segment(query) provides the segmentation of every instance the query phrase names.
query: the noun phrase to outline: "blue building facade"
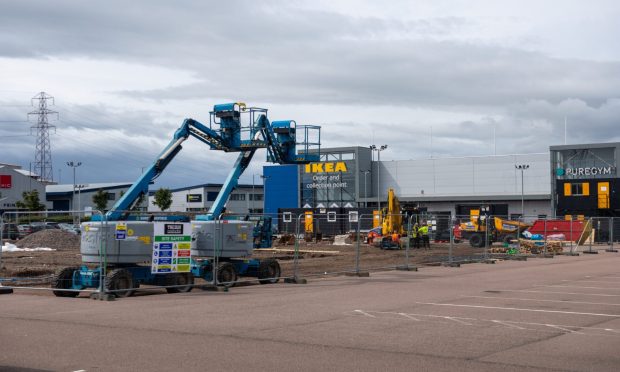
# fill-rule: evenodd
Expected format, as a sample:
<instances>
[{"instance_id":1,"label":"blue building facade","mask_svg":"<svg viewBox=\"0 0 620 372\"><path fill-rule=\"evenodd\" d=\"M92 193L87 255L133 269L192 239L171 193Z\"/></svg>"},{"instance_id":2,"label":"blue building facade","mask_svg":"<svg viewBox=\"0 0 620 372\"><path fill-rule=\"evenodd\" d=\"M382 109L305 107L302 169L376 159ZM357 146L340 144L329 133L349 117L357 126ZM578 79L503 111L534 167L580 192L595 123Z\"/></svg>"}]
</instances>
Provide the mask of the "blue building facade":
<instances>
[{"instance_id":1,"label":"blue building facade","mask_svg":"<svg viewBox=\"0 0 620 372\"><path fill-rule=\"evenodd\" d=\"M299 208L299 175L298 166L294 165L280 165L278 166L266 166L263 168L265 201L265 209L264 213L271 216L277 220L278 208Z\"/></svg>"}]
</instances>

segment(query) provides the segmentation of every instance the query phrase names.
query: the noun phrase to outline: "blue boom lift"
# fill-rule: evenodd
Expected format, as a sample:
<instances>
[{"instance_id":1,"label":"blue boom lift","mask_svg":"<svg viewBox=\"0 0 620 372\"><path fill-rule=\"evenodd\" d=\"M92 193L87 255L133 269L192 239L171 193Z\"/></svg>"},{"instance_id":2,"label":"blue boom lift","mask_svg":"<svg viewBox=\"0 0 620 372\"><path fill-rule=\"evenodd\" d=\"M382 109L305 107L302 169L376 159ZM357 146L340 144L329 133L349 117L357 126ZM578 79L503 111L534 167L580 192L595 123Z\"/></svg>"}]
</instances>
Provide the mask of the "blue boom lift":
<instances>
[{"instance_id":1,"label":"blue boom lift","mask_svg":"<svg viewBox=\"0 0 620 372\"><path fill-rule=\"evenodd\" d=\"M129 296L142 284L167 286L167 292L183 292L192 290L195 276L217 284L236 282L237 275L253 276L258 278L261 284L276 283L280 275L280 266L276 260L261 260L250 258L245 253L240 257L234 257L237 250L226 251L226 243L222 241L220 249L213 247L213 242L197 239L198 230L208 224L223 223L222 216L227 200L258 149L267 149L267 161L282 164L303 164L319 160L320 140L320 126L299 126L292 120L269 122L266 109L249 107L242 103L216 104L210 115L209 126L192 119L186 119L176 131L173 138L153 163L104 216L94 216L91 222L82 223L82 262L92 264L65 268L57 273L52 282L55 296L74 297L83 289L101 287L119 297ZM153 249L148 234L153 235L153 217L133 215L129 212L138 201L147 195L149 184L161 174L182 148L181 144L191 136L206 144L213 150L239 153L233 168L228 175L214 203L205 215L198 215L192 223L192 240L198 247L192 249L191 272L155 274L151 273L151 265L143 265L149 261ZM231 222L254 224L249 248L271 246L271 217L265 217L258 222ZM115 241L113 228L120 223L147 234L140 239L129 241ZM156 216L155 221L189 222L186 216ZM194 252L202 253L211 252L211 257L194 257ZM94 265L101 262L102 255L105 259L104 265Z\"/></svg>"}]
</instances>

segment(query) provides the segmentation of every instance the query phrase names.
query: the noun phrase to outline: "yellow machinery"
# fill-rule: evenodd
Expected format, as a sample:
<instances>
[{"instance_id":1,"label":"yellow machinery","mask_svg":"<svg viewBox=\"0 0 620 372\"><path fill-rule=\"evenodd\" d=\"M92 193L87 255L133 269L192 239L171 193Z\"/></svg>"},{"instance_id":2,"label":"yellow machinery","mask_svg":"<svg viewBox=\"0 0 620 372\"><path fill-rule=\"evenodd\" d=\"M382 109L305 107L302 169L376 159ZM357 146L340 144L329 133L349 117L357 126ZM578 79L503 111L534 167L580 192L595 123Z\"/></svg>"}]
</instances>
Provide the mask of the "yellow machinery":
<instances>
[{"instance_id":1,"label":"yellow machinery","mask_svg":"<svg viewBox=\"0 0 620 372\"><path fill-rule=\"evenodd\" d=\"M487 215L480 216L480 209L472 209L470 212L470 221L462 223L460 225L461 238L469 240L471 246L479 248L485 246L485 231L487 234L489 244L499 241L509 243L512 239L516 239L519 233L532 226L523 222L503 219L499 217L493 217L491 221L486 221ZM490 230L487 233L487 224Z\"/></svg>"},{"instance_id":2,"label":"yellow machinery","mask_svg":"<svg viewBox=\"0 0 620 372\"><path fill-rule=\"evenodd\" d=\"M388 192L388 201L387 208L382 208L382 236L389 236L395 234L403 235L404 233L403 220L401 212L400 205L399 201L395 194L393 189L389 187Z\"/></svg>"}]
</instances>

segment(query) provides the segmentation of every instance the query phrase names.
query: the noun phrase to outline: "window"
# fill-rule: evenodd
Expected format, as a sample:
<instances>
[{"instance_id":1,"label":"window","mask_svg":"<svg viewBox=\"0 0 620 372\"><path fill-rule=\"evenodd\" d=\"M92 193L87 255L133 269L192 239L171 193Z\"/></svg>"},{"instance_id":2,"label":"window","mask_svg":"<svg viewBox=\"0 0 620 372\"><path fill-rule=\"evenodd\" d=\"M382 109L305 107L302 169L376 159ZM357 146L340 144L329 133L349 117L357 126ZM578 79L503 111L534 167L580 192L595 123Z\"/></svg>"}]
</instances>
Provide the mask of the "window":
<instances>
[{"instance_id":1,"label":"window","mask_svg":"<svg viewBox=\"0 0 620 372\"><path fill-rule=\"evenodd\" d=\"M283 215L283 222L292 222L292 212L284 212Z\"/></svg>"},{"instance_id":2,"label":"window","mask_svg":"<svg viewBox=\"0 0 620 372\"><path fill-rule=\"evenodd\" d=\"M263 199L263 195L261 194L249 194L250 201L251 200L258 201L262 201Z\"/></svg>"},{"instance_id":3,"label":"window","mask_svg":"<svg viewBox=\"0 0 620 372\"><path fill-rule=\"evenodd\" d=\"M115 200L115 194L113 193L107 193L107 200Z\"/></svg>"},{"instance_id":4,"label":"window","mask_svg":"<svg viewBox=\"0 0 620 372\"><path fill-rule=\"evenodd\" d=\"M330 222L336 222L336 212L328 212L327 215L327 221Z\"/></svg>"},{"instance_id":5,"label":"window","mask_svg":"<svg viewBox=\"0 0 620 372\"><path fill-rule=\"evenodd\" d=\"M233 194L230 196L230 200L233 201L246 201L245 194Z\"/></svg>"},{"instance_id":6,"label":"window","mask_svg":"<svg viewBox=\"0 0 620 372\"><path fill-rule=\"evenodd\" d=\"M350 211L349 214L349 222L358 222L358 211Z\"/></svg>"},{"instance_id":7,"label":"window","mask_svg":"<svg viewBox=\"0 0 620 372\"><path fill-rule=\"evenodd\" d=\"M564 186L564 196L589 196L590 192L589 191L589 184L588 182L584 182L582 183L565 183Z\"/></svg>"},{"instance_id":8,"label":"window","mask_svg":"<svg viewBox=\"0 0 620 372\"><path fill-rule=\"evenodd\" d=\"M215 201L218 195L218 192L212 191L208 191L207 194L207 201Z\"/></svg>"}]
</instances>

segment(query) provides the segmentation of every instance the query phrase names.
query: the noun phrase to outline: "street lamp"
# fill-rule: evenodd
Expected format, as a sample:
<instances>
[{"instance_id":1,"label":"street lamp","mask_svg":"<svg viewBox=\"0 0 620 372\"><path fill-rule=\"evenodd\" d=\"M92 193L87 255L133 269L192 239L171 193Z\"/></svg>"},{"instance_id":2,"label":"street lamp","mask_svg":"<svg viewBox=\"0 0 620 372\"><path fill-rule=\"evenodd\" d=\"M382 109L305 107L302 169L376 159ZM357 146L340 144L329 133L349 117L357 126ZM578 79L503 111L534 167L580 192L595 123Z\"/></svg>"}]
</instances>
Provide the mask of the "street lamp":
<instances>
[{"instance_id":1,"label":"street lamp","mask_svg":"<svg viewBox=\"0 0 620 372\"><path fill-rule=\"evenodd\" d=\"M372 151L376 151L378 155L377 166L377 209L380 210L380 167L379 169L380 155L381 151L385 150L388 146L387 145L383 145L379 146L371 145L370 148Z\"/></svg>"},{"instance_id":2,"label":"street lamp","mask_svg":"<svg viewBox=\"0 0 620 372\"><path fill-rule=\"evenodd\" d=\"M80 162L79 162L70 161L65 164L73 169L73 189L72 196L71 209L74 210L75 206L75 198L76 178L76 168L82 165L82 163ZM74 222L75 224L75 220L74 218Z\"/></svg>"},{"instance_id":3,"label":"street lamp","mask_svg":"<svg viewBox=\"0 0 620 372\"><path fill-rule=\"evenodd\" d=\"M515 168L521 171L521 199L521 215L523 219L524 217L524 171L528 169L529 168L529 164L522 164L518 165L515 165Z\"/></svg>"},{"instance_id":4,"label":"street lamp","mask_svg":"<svg viewBox=\"0 0 620 372\"><path fill-rule=\"evenodd\" d=\"M367 175L372 171L368 170L360 170L360 172L364 174L364 196L365 200L364 205L365 209L367 206Z\"/></svg>"}]
</instances>

